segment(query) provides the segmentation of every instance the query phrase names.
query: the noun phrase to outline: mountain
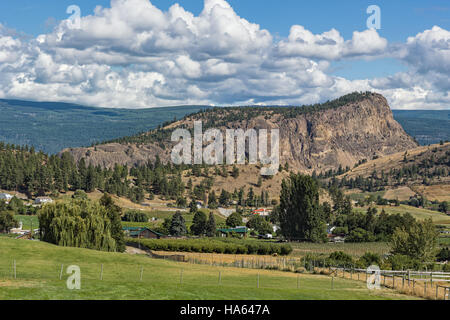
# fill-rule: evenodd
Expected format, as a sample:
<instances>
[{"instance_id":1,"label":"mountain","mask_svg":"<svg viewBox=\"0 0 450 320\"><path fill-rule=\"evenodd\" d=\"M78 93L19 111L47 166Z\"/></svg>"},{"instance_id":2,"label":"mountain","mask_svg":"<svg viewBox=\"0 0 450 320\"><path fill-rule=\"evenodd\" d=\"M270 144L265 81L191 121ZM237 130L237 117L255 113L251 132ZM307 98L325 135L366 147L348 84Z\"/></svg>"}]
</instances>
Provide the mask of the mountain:
<instances>
[{"instance_id":1,"label":"mountain","mask_svg":"<svg viewBox=\"0 0 450 320\"><path fill-rule=\"evenodd\" d=\"M192 114L159 129L133 136L118 139L88 148L73 148L62 150L72 154L76 160L83 158L90 164L110 167L117 163L133 166L155 160L157 155L162 161L168 162L173 144L170 140L171 133L177 128L192 128L195 120L202 120L204 131L209 128L217 128L223 131L228 128L239 129L280 129L280 164L288 163L290 167L303 172L322 171L348 166L350 167L362 160L376 158L417 147L417 143L412 139L394 119L386 99L378 94L367 92L350 94L326 103L300 107L244 107L212 108Z\"/></svg>"},{"instance_id":2,"label":"mountain","mask_svg":"<svg viewBox=\"0 0 450 320\"><path fill-rule=\"evenodd\" d=\"M425 145L438 143L441 141L450 141L450 110L393 110L394 118L400 123L407 133L415 138L421 145Z\"/></svg>"},{"instance_id":3,"label":"mountain","mask_svg":"<svg viewBox=\"0 0 450 320\"><path fill-rule=\"evenodd\" d=\"M185 115L206 108L202 106L183 106L134 110L128 109L97 108L65 103L47 102L36 102L17 100L0 100L0 141L18 145L27 145L32 146L47 153L56 153L67 147L73 147L88 146L94 143L134 134L152 129L165 122L171 121L175 118L181 118Z\"/></svg>"},{"instance_id":4,"label":"mountain","mask_svg":"<svg viewBox=\"0 0 450 320\"><path fill-rule=\"evenodd\" d=\"M163 108L154 108L134 110L126 109L98 108L66 103L52 102L37 102L18 100L0 100L0 141L18 145L27 145L51 154L57 153L64 148L88 146L97 143L135 134L153 129L167 121L172 121L175 116L178 120L188 114L207 108L207 106L179 106ZM418 141L422 145L433 143L437 143L441 140L450 140L450 111L446 110L417 111L413 110L393 110L394 119L399 122L407 133Z\"/></svg>"}]
</instances>

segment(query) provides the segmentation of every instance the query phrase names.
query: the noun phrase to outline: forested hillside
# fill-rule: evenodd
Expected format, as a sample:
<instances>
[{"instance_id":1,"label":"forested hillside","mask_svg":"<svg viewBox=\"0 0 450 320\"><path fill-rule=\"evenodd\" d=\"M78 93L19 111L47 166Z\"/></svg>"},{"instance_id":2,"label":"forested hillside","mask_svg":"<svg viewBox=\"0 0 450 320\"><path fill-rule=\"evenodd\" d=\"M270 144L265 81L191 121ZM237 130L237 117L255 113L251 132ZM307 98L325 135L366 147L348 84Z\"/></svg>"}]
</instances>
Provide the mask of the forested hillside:
<instances>
[{"instance_id":1,"label":"forested hillside","mask_svg":"<svg viewBox=\"0 0 450 320\"><path fill-rule=\"evenodd\" d=\"M153 129L166 122L181 118L185 115L206 108L198 106L183 106L134 110L130 109L97 108L65 103L47 102L37 102L13 100L0 100L0 141L17 145L28 145L48 153L56 153L67 147L89 146L94 143L126 136Z\"/></svg>"},{"instance_id":2,"label":"forested hillside","mask_svg":"<svg viewBox=\"0 0 450 320\"><path fill-rule=\"evenodd\" d=\"M126 141L131 139L122 137L133 136L133 140L138 140L144 137L135 134L156 128L166 122L181 118L188 114L210 108L205 106L183 106L135 110L125 109L97 108L71 104L52 102L37 102L14 100L0 100L0 141L12 144L34 146L36 150L41 150L48 153L56 153L65 148L85 146L105 141ZM441 140L450 140L450 119L448 110L435 111L393 110L394 117L402 126L408 134L415 138L422 145L432 143L437 143ZM320 105L307 106L303 108L295 107L285 107L279 106L266 108L276 113L281 113L288 117L310 110L336 107L339 103L351 101L352 95L345 98ZM230 109L244 115L243 119L248 119L264 108L239 107ZM228 121L237 117L236 112L230 112ZM211 111L208 115L214 115Z\"/></svg>"},{"instance_id":3,"label":"forested hillside","mask_svg":"<svg viewBox=\"0 0 450 320\"><path fill-rule=\"evenodd\" d=\"M438 143L441 141L450 141L450 110L393 110L394 118L400 123L407 133L416 139L421 145L425 145Z\"/></svg>"}]
</instances>

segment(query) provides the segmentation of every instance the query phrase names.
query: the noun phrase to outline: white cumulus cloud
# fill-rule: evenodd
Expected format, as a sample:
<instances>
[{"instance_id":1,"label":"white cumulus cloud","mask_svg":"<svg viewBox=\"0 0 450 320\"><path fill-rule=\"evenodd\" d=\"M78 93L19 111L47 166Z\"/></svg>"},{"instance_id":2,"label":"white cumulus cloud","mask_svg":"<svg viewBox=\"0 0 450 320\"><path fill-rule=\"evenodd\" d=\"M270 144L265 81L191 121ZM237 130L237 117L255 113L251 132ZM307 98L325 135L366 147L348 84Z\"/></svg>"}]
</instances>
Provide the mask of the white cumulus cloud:
<instances>
[{"instance_id":1,"label":"white cumulus cloud","mask_svg":"<svg viewBox=\"0 0 450 320\"><path fill-rule=\"evenodd\" d=\"M351 39L345 39L335 28L317 35L301 25L292 26L288 37L278 40L268 31L238 15L226 0L205 0L203 9L197 16L175 3L166 11L161 10L147 0L112 0L109 8L97 6L92 15L82 16L80 28L72 29L66 21L61 21L52 32L40 35L34 39L24 40L0 25L0 97L73 102L108 107L140 108L181 104L301 104L314 103L334 98L352 91L373 90L385 94L394 108L448 108L450 84L450 32L437 26L409 38L403 43L391 44L374 30L354 31ZM407 71L382 78L351 80L333 75L330 66L332 61L385 58L394 57L409 67Z\"/></svg>"}]
</instances>

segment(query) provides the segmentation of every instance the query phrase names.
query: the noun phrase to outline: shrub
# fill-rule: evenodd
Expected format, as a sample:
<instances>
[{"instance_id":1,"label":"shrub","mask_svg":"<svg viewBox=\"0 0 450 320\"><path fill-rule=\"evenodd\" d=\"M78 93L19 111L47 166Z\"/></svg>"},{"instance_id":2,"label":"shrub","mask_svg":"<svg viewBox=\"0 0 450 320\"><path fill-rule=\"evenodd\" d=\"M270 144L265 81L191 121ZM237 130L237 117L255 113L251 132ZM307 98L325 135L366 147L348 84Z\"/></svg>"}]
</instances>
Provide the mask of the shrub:
<instances>
[{"instance_id":1,"label":"shrub","mask_svg":"<svg viewBox=\"0 0 450 320\"><path fill-rule=\"evenodd\" d=\"M127 211L122 218L122 221L133 222L147 222L148 220L148 215L143 212L138 211L134 210L129 210L131 211Z\"/></svg>"},{"instance_id":2,"label":"shrub","mask_svg":"<svg viewBox=\"0 0 450 320\"><path fill-rule=\"evenodd\" d=\"M376 265L380 266L381 262L381 258L378 254L367 252L362 256L361 256L357 263L359 267L366 268L372 265Z\"/></svg>"},{"instance_id":3,"label":"shrub","mask_svg":"<svg viewBox=\"0 0 450 320\"><path fill-rule=\"evenodd\" d=\"M339 266L350 265L354 263L353 260L353 259L349 254L345 253L342 251L336 251L332 253L331 253L329 257L327 258L329 259L331 264L337 265Z\"/></svg>"},{"instance_id":4,"label":"shrub","mask_svg":"<svg viewBox=\"0 0 450 320\"><path fill-rule=\"evenodd\" d=\"M417 263L418 262L405 255L397 254L389 256L388 261L390 263L392 270L414 269L418 269Z\"/></svg>"},{"instance_id":5,"label":"shrub","mask_svg":"<svg viewBox=\"0 0 450 320\"><path fill-rule=\"evenodd\" d=\"M282 245L273 243L267 243L250 240L238 239L200 239L142 239L128 238L127 241L134 243L140 243L151 250L172 251L178 251L208 253L243 254L257 254L264 255L275 254L287 255L292 252L292 247L286 243Z\"/></svg>"},{"instance_id":6,"label":"shrub","mask_svg":"<svg viewBox=\"0 0 450 320\"><path fill-rule=\"evenodd\" d=\"M291 246L290 245L284 244L285 245L281 245L281 255L289 255L292 251L293 250Z\"/></svg>"}]
</instances>

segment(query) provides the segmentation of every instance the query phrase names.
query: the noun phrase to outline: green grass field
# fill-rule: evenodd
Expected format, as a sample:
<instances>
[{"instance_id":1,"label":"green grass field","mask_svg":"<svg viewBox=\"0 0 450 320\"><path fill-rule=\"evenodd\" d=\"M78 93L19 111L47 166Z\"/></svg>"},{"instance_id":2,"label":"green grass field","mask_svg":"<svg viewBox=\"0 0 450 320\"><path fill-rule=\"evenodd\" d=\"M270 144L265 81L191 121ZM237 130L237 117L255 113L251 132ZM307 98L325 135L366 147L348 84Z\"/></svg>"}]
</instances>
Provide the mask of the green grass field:
<instances>
[{"instance_id":1,"label":"green grass field","mask_svg":"<svg viewBox=\"0 0 450 320\"><path fill-rule=\"evenodd\" d=\"M336 278L334 282L334 289L331 289L331 278L323 275L311 275L265 270L223 268L151 259L145 256L102 252L84 249L60 247L42 242L12 239L0 236L0 299L151 299L198 300L207 299L218 300L229 299L262 300L274 299L287 300L317 299L415 299L387 289L369 291L364 284L366 283ZM81 270L81 290L69 290L66 286L67 275L63 273L63 279L59 280L62 263L65 269L70 265L78 265ZM16 279L12 278L12 260L16 260ZM100 272L103 263L103 280L100 280ZM140 282L141 266L144 269L143 278ZM257 278L260 274L260 287L257 289ZM301 286L297 289L297 275ZM217 282L221 271L221 283Z\"/></svg>"},{"instance_id":2,"label":"green grass field","mask_svg":"<svg viewBox=\"0 0 450 320\"><path fill-rule=\"evenodd\" d=\"M376 206L379 212L379 214L383 208L387 214L404 214L408 212L414 217L419 220L423 220L428 218L432 218L433 222L436 224L450 224L450 216L447 215L441 212L405 205L401 205L397 207L393 206ZM368 207L356 207L353 209L362 212L366 212Z\"/></svg>"},{"instance_id":3,"label":"green grass field","mask_svg":"<svg viewBox=\"0 0 450 320\"><path fill-rule=\"evenodd\" d=\"M21 220L23 224L22 228L26 230L30 230L32 225L33 229L35 229L39 228L39 221L37 215L15 215L15 219L20 222Z\"/></svg>"},{"instance_id":4,"label":"green grass field","mask_svg":"<svg viewBox=\"0 0 450 320\"><path fill-rule=\"evenodd\" d=\"M358 258L368 252L376 253L380 255L386 254L390 251L390 247L388 243L384 242L355 243L311 243L301 242L297 243L293 242L288 244L292 245L293 251L291 255L298 256L304 256L308 254L324 254L328 255L336 251L342 251L350 255L355 258Z\"/></svg>"}]
</instances>

